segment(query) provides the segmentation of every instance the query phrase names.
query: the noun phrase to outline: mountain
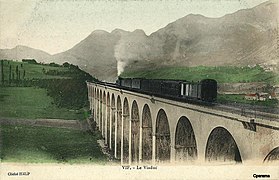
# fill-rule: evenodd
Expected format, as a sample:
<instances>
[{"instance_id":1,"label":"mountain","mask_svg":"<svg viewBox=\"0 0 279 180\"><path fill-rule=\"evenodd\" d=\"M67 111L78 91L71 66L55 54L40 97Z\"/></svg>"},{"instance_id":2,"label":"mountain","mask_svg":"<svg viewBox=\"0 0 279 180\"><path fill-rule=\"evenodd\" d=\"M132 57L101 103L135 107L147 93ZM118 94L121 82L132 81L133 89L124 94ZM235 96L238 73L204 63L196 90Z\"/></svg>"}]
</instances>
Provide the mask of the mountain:
<instances>
[{"instance_id":1,"label":"mountain","mask_svg":"<svg viewBox=\"0 0 279 180\"><path fill-rule=\"evenodd\" d=\"M43 51L35 49L25 46L21 46L19 45L14 48L10 49L0 49L0 58L3 59L10 59L19 60L26 59L30 58L35 59L39 62L44 62L51 57L51 55Z\"/></svg>"},{"instance_id":2,"label":"mountain","mask_svg":"<svg viewBox=\"0 0 279 180\"><path fill-rule=\"evenodd\" d=\"M54 61L60 63L67 61L71 63L79 65L80 68L92 74L96 77L101 80L110 81L115 81L117 77L124 69L128 60L142 58L139 54L143 54L146 50L145 46L147 38L146 34L141 30L136 30L132 32L126 31L119 29L115 29L110 33L100 30L93 31L90 35L83 40L72 48L64 52L57 54L53 55L49 61Z\"/></svg>"},{"instance_id":3,"label":"mountain","mask_svg":"<svg viewBox=\"0 0 279 180\"><path fill-rule=\"evenodd\" d=\"M278 30L277 31L278 4L269 1L251 9L241 10L235 13L224 16L220 18L209 18L199 15L194 15L192 14L182 18L170 24L149 36L162 52L160 59L162 59L164 64L171 65L181 65L192 66L203 65L207 66L232 65L244 65L264 63L276 57L276 42Z\"/></svg>"},{"instance_id":4,"label":"mountain","mask_svg":"<svg viewBox=\"0 0 279 180\"><path fill-rule=\"evenodd\" d=\"M279 32L277 23L278 21L278 1L272 0L261 4L253 8L240 10L234 13L218 18L210 18L196 14L190 14L171 23L148 36L141 30L136 30L132 32L116 29L110 33L102 30L94 31L86 38L72 48L64 52L46 58L46 61L52 61L60 63L67 61L73 64L79 65L80 68L90 73L101 80L114 81L121 72L157 68L168 66L196 66L200 65L209 66L222 66L226 65L241 66L260 64L279 68L278 47L277 41Z\"/></svg>"},{"instance_id":5,"label":"mountain","mask_svg":"<svg viewBox=\"0 0 279 180\"><path fill-rule=\"evenodd\" d=\"M66 61L78 65L82 69L88 72L96 77L101 80L114 81L117 76L117 61L114 55L114 49L116 45L120 38L120 34L109 33L105 31L98 30L93 32L87 37L79 43L72 48L64 52L54 55L51 59L56 62L62 63Z\"/></svg>"}]
</instances>

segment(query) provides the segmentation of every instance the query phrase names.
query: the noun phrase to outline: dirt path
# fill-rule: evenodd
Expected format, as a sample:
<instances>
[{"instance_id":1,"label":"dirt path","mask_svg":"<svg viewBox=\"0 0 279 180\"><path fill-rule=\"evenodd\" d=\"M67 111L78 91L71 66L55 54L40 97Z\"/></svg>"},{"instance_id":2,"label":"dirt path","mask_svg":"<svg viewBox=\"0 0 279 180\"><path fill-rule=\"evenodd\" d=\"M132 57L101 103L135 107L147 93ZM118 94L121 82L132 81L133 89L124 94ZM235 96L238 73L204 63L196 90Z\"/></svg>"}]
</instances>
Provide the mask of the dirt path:
<instances>
[{"instance_id":1,"label":"dirt path","mask_svg":"<svg viewBox=\"0 0 279 180\"><path fill-rule=\"evenodd\" d=\"M72 120L54 119L21 119L5 118L1 118L0 116L0 124L3 125L21 125L38 126L51 127L66 128L70 129L83 130L85 131L89 129L88 125L86 121Z\"/></svg>"}]
</instances>

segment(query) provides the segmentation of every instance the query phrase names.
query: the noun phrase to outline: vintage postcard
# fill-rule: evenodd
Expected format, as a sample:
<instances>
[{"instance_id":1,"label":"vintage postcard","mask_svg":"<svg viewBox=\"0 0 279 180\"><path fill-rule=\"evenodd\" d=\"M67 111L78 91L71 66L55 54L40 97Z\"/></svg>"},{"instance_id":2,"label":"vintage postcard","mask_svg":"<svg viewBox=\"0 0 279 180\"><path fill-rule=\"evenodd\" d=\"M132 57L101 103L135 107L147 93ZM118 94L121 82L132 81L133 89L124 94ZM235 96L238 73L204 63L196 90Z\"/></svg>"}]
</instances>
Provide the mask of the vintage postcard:
<instances>
[{"instance_id":1,"label":"vintage postcard","mask_svg":"<svg viewBox=\"0 0 279 180\"><path fill-rule=\"evenodd\" d=\"M278 0L31 0L0 0L0 174L0 179L160 179L279 179L279 6Z\"/></svg>"}]
</instances>

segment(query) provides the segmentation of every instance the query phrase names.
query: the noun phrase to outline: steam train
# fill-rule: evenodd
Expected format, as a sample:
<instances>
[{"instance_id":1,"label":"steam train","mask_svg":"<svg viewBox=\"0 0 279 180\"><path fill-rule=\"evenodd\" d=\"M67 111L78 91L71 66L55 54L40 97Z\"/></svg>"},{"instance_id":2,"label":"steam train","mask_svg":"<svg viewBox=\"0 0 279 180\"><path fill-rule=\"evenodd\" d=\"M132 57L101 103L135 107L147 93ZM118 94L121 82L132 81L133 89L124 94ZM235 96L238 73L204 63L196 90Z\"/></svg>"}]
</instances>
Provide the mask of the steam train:
<instances>
[{"instance_id":1,"label":"steam train","mask_svg":"<svg viewBox=\"0 0 279 180\"><path fill-rule=\"evenodd\" d=\"M164 97L181 100L205 102L211 103L216 101L217 97L217 81L213 79L204 79L198 82L194 82L179 80L171 80L153 79L131 78L121 78L119 77L115 84L123 88L134 90L141 92L159 96Z\"/></svg>"}]
</instances>

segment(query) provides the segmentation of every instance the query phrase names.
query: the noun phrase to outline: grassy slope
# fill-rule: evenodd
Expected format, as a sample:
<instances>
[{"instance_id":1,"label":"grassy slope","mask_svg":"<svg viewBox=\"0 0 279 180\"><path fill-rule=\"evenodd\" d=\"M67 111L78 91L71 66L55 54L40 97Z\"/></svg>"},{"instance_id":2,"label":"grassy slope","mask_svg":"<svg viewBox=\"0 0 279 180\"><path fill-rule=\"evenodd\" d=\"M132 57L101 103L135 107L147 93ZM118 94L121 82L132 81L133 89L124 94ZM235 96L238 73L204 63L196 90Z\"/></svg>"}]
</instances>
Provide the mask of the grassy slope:
<instances>
[{"instance_id":1,"label":"grassy slope","mask_svg":"<svg viewBox=\"0 0 279 180\"><path fill-rule=\"evenodd\" d=\"M96 141L100 135L94 134L93 135L86 132L81 131L58 128L38 127L16 126L2 125L0 128L2 132L1 159L5 162L19 162L40 163L49 162L55 163L59 162L76 163L102 163L106 161L106 157L102 153Z\"/></svg>"},{"instance_id":2,"label":"grassy slope","mask_svg":"<svg viewBox=\"0 0 279 180\"><path fill-rule=\"evenodd\" d=\"M82 110L78 111L70 111L64 108L58 108L53 102L52 98L47 95L45 89L30 87L0 87L0 117L5 117L24 118L28 119L41 118L50 118L73 119L86 119L85 115Z\"/></svg>"},{"instance_id":3,"label":"grassy slope","mask_svg":"<svg viewBox=\"0 0 279 180\"><path fill-rule=\"evenodd\" d=\"M271 72L265 72L261 67L257 66L252 68L246 67L229 67L231 66L223 67L211 67L200 66L196 67L170 67L158 69L142 71L134 72L130 72L126 71L120 75L123 77L130 77L134 78L137 77L150 79L154 78L155 79L176 79L192 81L199 81L202 79L209 78L216 79L218 83L222 83L229 82L227 83L244 82L263 82L278 83L279 81L278 75Z\"/></svg>"},{"instance_id":4,"label":"grassy slope","mask_svg":"<svg viewBox=\"0 0 279 180\"><path fill-rule=\"evenodd\" d=\"M45 89L34 88L28 87L0 87L0 117L27 118L50 118L73 119L85 119L85 109L76 110L72 110L64 108L59 108L55 105L52 97L48 96ZM16 79L16 67L17 65L22 78L24 69L25 71L25 79L62 79L69 79L72 77L67 77L67 75L72 75L72 69L65 67L54 67L49 65L37 64L30 64L26 62L20 62L8 60L4 60L4 74L5 80L7 83L9 78L10 64L14 75L14 79ZM55 70L61 73L66 73L63 75L47 75L42 71L49 71L50 70ZM13 86L18 85L13 83Z\"/></svg>"},{"instance_id":5,"label":"grassy slope","mask_svg":"<svg viewBox=\"0 0 279 180\"><path fill-rule=\"evenodd\" d=\"M23 74L23 70L25 70L25 79L49 79L66 78L62 76L59 76L47 75L43 73L43 69L47 70L46 71L50 70L67 71L68 69L64 67L54 67L47 65L35 64L31 64L24 62L10 61L4 61L4 74L5 80L8 80L9 76L9 67L11 64L12 68L12 73L13 71L16 77L15 69L16 71L16 66L18 66L18 68L21 74L21 78ZM22 68L21 66L22 63Z\"/></svg>"}]
</instances>

